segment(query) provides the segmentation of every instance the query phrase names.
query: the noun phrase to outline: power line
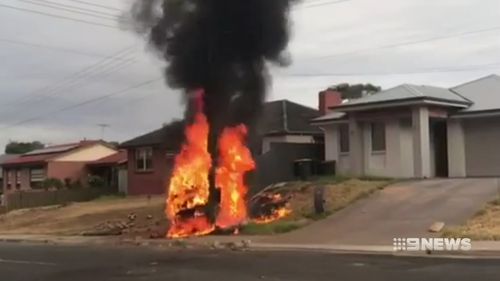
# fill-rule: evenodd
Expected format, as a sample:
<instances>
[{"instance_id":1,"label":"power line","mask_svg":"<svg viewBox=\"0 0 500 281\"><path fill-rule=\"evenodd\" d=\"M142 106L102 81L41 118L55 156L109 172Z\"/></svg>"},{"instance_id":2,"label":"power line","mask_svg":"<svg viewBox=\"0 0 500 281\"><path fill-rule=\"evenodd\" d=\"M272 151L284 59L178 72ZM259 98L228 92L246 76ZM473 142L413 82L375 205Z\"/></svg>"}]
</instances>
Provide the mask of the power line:
<instances>
[{"instance_id":1,"label":"power line","mask_svg":"<svg viewBox=\"0 0 500 281\"><path fill-rule=\"evenodd\" d=\"M103 5L93 3L85 2L87 1L75 0L65 0L68 1L74 2L78 3L91 6L102 8L110 10L122 11L119 9L114 7Z\"/></svg>"},{"instance_id":2,"label":"power line","mask_svg":"<svg viewBox=\"0 0 500 281\"><path fill-rule=\"evenodd\" d=\"M462 32L441 36L437 36L423 39L396 43L370 48L356 50L343 53L323 56L318 57L308 58L313 60L320 59L329 59L349 55L366 52L385 49L394 48L424 43L460 37L482 33L500 30L500 26L496 26L494 27L481 29Z\"/></svg>"},{"instance_id":3,"label":"power line","mask_svg":"<svg viewBox=\"0 0 500 281\"><path fill-rule=\"evenodd\" d=\"M111 13L105 12L101 11L103 10L98 10L90 9L79 6L69 5L61 3L51 2L53 1L41 0L36 0L39 2L45 2L45 3L63 7L79 10L90 12L103 15L114 17L120 17L118 16L120 15Z\"/></svg>"},{"instance_id":4,"label":"power line","mask_svg":"<svg viewBox=\"0 0 500 281\"><path fill-rule=\"evenodd\" d=\"M49 112L32 117L12 124L3 127L0 129L8 129L27 123L38 120L51 115L56 114L77 108L90 104L115 96L121 95L126 93L132 90L140 88L154 83L162 79L161 77L153 79L142 82L121 90L117 91L98 97L94 98L81 102L77 103Z\"/></svg>"},{"instance_id":5,"label":"power line","mask_svg":"<svg viewBox=\"0 0 500 281\"><path fill-rule=\"evenodd\" d=\"M48 2L50 4L38 2L37 1L25 0L16 0L18 1L31 4L49 8L61 11L66 12L84 15L106 20L116 20L119 18L115 15L107 16L100 15L95 13L90 13L85 11L81 11L77 9L71 8L66 8L59 5Z\"/></svg>"},{"instance_id":6,"label":"power line","mask_svg":"<svg viewBox=\"0 0 500 281\"><path fill-rule=\"evenodd\" d=\"M0 7L7 8L15 10L20 11L37 14L46 16L54 18L62 19L76 22L83 23L91 25L109 28L114 29L119 29L117 26L109 25L101 23L70 17L54 14L43 12L36 10L29 9L17 7L1 4L0 3Z\"/></svg>"},{"instance_id":7,"label":"power line","mask_svg":"<svg viewBox=\"0 0 500 281\"><path fill-rule=\"evenodd\" d=\"M82 51L74 49L70 49L56 46L43 45L43 44L27 42L4 38L0 38L0 42L24 46L27 46L37 48L45 49L58 52L63 52L80 55L90 57L99 58L103 58L107 57L105 55L87 52ZM121 60L118 58L116 58L116 60Z\"/></svg>"},{"instance_id":8,"label":"power line","mask_svg":"<svg viewBox=\"0 0 500 281\"><path fill-rule=\"evenodd\" d=\"M93 73L91 72L76 78L75 77L74 81L69 81L68 85L63 85L54 89L50 92L45 94L40 94L36 97L30 101L29 100L20 104L21 105L29 104L33 104L38 102L42 102L46 101L46 98L52 98L59 95L61 93L71 92L73 90L77 87L82 85L86 82L93 78L103 78L107 77L111 74L123 69L124 69L135 62L132 60L128 61L117 62L119 64L111 65L106 65L93 70L93 71L97 70L98 71Z\"/></svg>"},{"instance_id":9,"label":"power line","mask_svg":"<svg viewBox=\"0 0 500 281\"><path fill-rule=\"evenodd\" d=\"M118 64L109 66L110 65L102 65L92 70L87 73L77 73L76 77L74 77L65 81L64 80L50 87L44 92L33 92L33 94L24 97L20 100L16 102L12 102L5 105L11 105L6 113L15 111L17 107L25 105L32 104L42 103L46 101L51 101L46 98L52 98L62 93L70 92L75 88L82 85L90 79L93 78L97 78L97 76L106 77L110 74L118 71L126 67L133 62L119 62Z\"/></svg>"},{"instance_id":10,"label":"power line","mask_svg":"<svg viewBox=\"0 0 500 281\"><path fill-rule=\"evenodd\" d=\"M320 3L316 3L317 1L313 3L309 4L311 5L307 5L300 7L303 9L313 8L330 5L338 4L351 1L352 0L339 0L335 1L329 1ZM305 3L308 4L310 3Z\"/></svg>"},{"instance_id":11,"label":"power line","mask_svg":"<svg viewBox=\"0 0 500 281\"><path fill-rule=\"evenodd\" d=\"M409 71L385 72L364 72L366 73L358 72L354 72L350 73L346 72L332 73L317 73L289 74L285 74L285 76L290 77L320 77L343 76L376 76L397 75L420 74L442 73L461 72L475 71L495 69L500 68L500 62L486 64L472 65L453 67L440 67L426 68Z\"/></svg>"},{"instance_id":12,"label":"power line","mask_svg":"<svg viewBox=\"0 0 500 281\"><path fill-rule=\"evenodd\" d=\"M60 81L55 83L33 91L16 101L8 103L3 105L4 107L8 105L15 105L20 103L23 104L31 98L38 96L47 96L47 94L54 93L54 91L61 90L61 86L66 87L72 85L67 85L69 81L69 83L73 83L73 87L75 80L77 83L79 79L87 77L93 74L98 70L102 71L101 69L106 67L115 62L116 62L116 58L120 57L123 61L119 62L122 64L125 62L130 61L125 59L125 56L132 51L134 47L130 46L121 50L113 55L108 56L94 64L74 73Z\"/></svg>"}]
</instances>

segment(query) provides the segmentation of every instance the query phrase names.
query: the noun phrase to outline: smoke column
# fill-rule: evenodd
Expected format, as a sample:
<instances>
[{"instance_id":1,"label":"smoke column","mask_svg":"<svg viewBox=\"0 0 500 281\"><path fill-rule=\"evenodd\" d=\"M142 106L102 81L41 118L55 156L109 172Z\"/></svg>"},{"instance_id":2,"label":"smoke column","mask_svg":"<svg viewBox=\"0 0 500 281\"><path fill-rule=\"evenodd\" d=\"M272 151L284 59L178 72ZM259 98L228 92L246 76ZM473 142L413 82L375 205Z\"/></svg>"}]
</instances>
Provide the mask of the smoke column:
<instances>
[{"instance_id":1,"label":"smoke column","mask_svg":"<svg viewBox=\"0 0 500 281\"><path fill-rule=\"evenodd\" d=\"M136 31L147 35L151 45L168 64L165 70L165 76L169 86L176 89L183 89L187 94L199 89L204 89L204 110L210 124L209 151L212 155L217 155L217 139L224 127L242 123L248 126L252 132L264 101L269 78L267 67L268 62L284 66L286 59L285 52L289 39L289 14L292 3L296 0L137 0L132 6L131 12ZM214 181L212 176L210 180L212 190ZM190 112L188 105L187 117L189 120Z\"/></svg>"}]
</instances>

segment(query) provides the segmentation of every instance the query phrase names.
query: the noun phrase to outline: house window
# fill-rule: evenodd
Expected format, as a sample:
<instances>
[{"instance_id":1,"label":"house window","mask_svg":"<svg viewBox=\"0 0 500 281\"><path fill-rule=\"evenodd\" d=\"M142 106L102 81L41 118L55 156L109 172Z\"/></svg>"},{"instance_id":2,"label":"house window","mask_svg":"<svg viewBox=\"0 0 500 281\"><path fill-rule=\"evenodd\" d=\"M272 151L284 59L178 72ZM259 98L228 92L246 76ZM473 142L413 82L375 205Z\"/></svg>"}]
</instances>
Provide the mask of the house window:
<instances>
[{"instance_id":1,"label":"house window","mask_svg":"<svg viewBox=\"0 0 500 281\"><path fill-rule=\"evenodd\" d=\"M6 183L7 183L6 185L7 189L11 189L12 185L13 172L10 170L5 173L6 177Z\"/></svg>"},{"instance_id":2,"label":"house window","mask_svg":"<svg viewBox=\"0 0 500 281\"><path fill-rule=\"evenodd\" d=\"M376 152L379 151L385 151L386 149L386 142L385 127L385 123L381 122L371 123L371 141L372 151Z\"/></svg>"},{"instance_id":3,"label":"house window","mask_svg":"<svg viewBox=\"0 0 500 281\"><path fill-rule=\"evenodd\" d=\"M31 168L30 171L30 185L32 189L35 189L42 188L42 183L45 179L45 172L43 168Z\"/></svg>"},{"instance_id":4,"label":"house window","mask_svg":"<svg viewBox=\"0 0 500 281\"><path fill-rule=\"evenodd\" d=\"M136 155L135 153L136 163L136 170L139 171L148 171L152 170L152 166L153 164L152 159L153 151L151 147L147 147L145 148L140 148L136 149Z\"/></svg>"},{"instance_id":5,"label":"house window","mask_svg":"<svg viewBox=\"0 0 500 281\"><path fill-rule=\"evenodd\" d=\"M21 187L21 170L19 169L17 170L16 171L16 189L20 189Z\"/></svg>"},{"instance_id":6,"label":"house window","mask_svg":"<svg viewBox=\"0 0 500 281\"><path fill-rule=\"evenodd\" d=\"M348 124L340 124L339 127L339 134L340 152L343 153L347 153L350 151L349 142L349 128Z\"/></svg>"}]
</instances>

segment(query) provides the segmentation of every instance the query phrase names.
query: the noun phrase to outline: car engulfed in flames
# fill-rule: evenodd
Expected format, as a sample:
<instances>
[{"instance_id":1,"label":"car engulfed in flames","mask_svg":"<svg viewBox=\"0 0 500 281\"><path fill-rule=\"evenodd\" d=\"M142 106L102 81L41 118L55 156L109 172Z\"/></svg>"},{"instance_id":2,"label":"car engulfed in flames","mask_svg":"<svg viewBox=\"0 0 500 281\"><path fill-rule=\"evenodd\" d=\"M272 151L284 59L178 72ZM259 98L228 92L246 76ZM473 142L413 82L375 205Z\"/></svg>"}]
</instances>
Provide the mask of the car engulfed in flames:
<instances>
[{"instance_id":1,"label":"car engulfed in flames","mask_svg":"<svg viewBox=\"0 0 500 281\"><path fill-rule=\"evenodd\" d=\"M199 91L196 96L197 105L194 122L185 129L185 142L176 158L168 190L166 204L166 215L170 222L170 227L167 234L167 238L180 238L205 235L212 233L217 229L234 229L233 233L238 233L238 227L251 220L256 223L268 223L286 216L291 212L286 204L272 209L261 216L250 219L248 214L247 201L248 187L245 183L245 175L255 169L256 165L249 149L245 143L247 135L247 127L243 124L225 128L219 138L218 145L219 155L215 172L215 184L220 194L220 200L215 221L211 220L205 207L210 203L210 189L209 174L212 167L212 156L207 150L210 126L203 112L202 98L203 92ZM266 198L271 201L280 199L279 194Z\"/></svg>"}]
</instances>

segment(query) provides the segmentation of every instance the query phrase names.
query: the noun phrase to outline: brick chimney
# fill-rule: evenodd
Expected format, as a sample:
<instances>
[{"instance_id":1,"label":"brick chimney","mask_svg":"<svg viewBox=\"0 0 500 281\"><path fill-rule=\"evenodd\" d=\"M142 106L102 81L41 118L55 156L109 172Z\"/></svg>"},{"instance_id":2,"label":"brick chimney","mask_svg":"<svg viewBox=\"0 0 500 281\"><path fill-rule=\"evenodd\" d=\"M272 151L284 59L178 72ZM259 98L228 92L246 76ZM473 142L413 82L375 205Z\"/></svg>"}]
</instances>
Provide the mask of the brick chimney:
<instances>
[{"instance_id":1,"label":"brick chimney","mask_svg":"<svg viewBox=\"0 0 500 281\"><path fill-rule=\"evenodd\" d=\"M329 108L337 106L341 104L342 104L342 96L340 92L331 89L327 89L319 93L319 110L323 115L329 112Z\"/></svg>"}]
</instances>

